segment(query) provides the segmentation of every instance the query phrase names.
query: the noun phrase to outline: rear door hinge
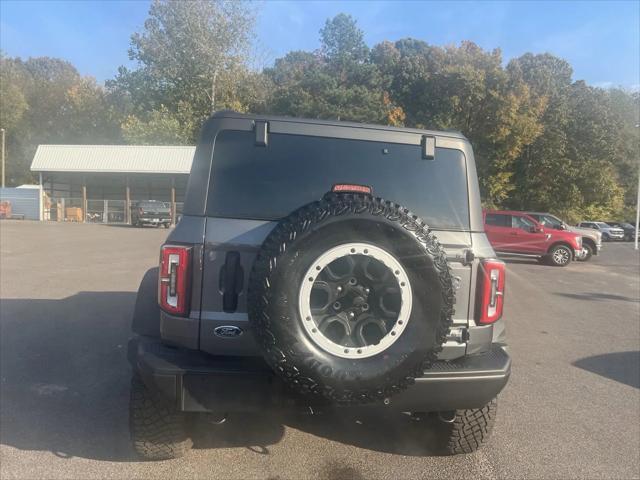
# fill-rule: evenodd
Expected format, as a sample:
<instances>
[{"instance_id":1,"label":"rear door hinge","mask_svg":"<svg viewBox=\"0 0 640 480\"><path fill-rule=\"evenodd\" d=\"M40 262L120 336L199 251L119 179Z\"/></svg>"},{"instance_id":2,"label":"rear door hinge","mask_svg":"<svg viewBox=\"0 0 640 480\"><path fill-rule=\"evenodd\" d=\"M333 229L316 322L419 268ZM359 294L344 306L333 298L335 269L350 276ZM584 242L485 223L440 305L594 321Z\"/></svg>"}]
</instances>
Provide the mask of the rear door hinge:
<instances>
[{"instance_id":1,"label":"rear door hinge","mask_svg":"<svg viewBox=\"0 0 640 480\"><path fill-rule=\"evenodd\" d=\"M469 339L469 333L467 328L461 327L452 327L449 332L446 339L448 341L454 341L461 344L466 343Z\"/></svg>"},{"instance_id":2,"label":"rear door hinge","mask_svg":"<svg viewBox=\"0 0 640 480\"><path fill-rule=\"evenodd\" d=\"M436 140L434 136L426 135L422 135L422 158L429 160L435 160L435 152Z\"/></svg>"}]
</instances>

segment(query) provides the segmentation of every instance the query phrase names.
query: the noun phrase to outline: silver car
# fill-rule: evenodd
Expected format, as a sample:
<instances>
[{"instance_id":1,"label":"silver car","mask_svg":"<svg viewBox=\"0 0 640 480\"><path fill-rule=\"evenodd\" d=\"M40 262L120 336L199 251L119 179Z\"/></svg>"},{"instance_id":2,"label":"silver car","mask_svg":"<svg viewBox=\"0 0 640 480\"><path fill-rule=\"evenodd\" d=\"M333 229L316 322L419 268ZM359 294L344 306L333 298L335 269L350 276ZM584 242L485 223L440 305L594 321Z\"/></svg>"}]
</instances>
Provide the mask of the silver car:
<instances>
[{"instance_id":1,"label":"silver car","mask_svg":"<svg viewBox=\"0 0 640 480\"><path fill-rule=\"evenodd\" d=\"M625 234L623 229L618 227L613 227L604 222L594 221L584 221L577 224L578 227L593 229L601 232L604 241L620 240L624 239Z\"/></svg>"}]
</instances>

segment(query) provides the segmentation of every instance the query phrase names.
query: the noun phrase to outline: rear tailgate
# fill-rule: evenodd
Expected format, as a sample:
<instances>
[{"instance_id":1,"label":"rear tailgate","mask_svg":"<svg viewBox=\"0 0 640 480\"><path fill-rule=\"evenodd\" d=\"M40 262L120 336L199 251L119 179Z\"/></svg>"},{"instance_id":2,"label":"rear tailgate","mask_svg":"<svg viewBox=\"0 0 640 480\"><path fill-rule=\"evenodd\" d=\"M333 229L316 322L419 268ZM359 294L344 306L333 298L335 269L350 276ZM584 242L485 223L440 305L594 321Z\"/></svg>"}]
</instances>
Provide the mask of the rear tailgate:
<instances>
[{"instance_id":1,"label":"rear tailgate","mask_svg":"<svg viewBox=\"0 0 640 480\"><path fill-rule=\"evenodd\" d=\"M276 222L228 219L209 217L206 224L205 243L203 266L203 282L204 288L201 305L200 340L200 348L210 353L221 355L259 355L248 321L246 295L250 272L257 253L265 238L275 226ZM467 232L436 231L435 234L446 251L456 290L454 326L463 328L468 326L470 291L472 269L470 265L462 265L465 252L471 245L471 234ZM465 343L451 338L445 346L441 355L442 359L456 358L465 354ZM216 333L216 328L228 326L239 328L242 333L233 339Z\"/></svg>"}]
</instances>

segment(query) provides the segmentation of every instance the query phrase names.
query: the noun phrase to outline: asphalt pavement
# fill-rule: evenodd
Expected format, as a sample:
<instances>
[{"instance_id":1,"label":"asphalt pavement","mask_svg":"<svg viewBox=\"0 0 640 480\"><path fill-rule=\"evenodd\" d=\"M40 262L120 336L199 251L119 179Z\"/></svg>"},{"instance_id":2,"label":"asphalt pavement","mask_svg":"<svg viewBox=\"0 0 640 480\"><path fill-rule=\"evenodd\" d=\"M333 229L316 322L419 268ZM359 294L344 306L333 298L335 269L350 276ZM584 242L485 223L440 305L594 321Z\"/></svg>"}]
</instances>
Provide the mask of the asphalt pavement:
<instances>
[{"instance_id":1,"label":"asphalt pavement","mask_svg":"<svg viewBox=\"0 0 640 480\"><path fill-rule=\"evenodd\" d=\"M128 441L128 402L130 371L125 355L136 289L144 272L155 265L166 230L91 225L4 221L0 222L0 479L70 478L85 479L100 478L333 479L484 478L640 478L640 257L630 243L606 243L602 254L587 263L574 263L566 268L547 267L530 260L509 260L505 317L513 364L511 380L499 399L498 418L492 439L475 454L450 457L435 457L429 449L428 432L401 415L375 418L287 417L271 413L231 418L223 425L199 424L196 434L196 448L183 459L153 463L136 461Z\"/></svg>"}]
</instances>

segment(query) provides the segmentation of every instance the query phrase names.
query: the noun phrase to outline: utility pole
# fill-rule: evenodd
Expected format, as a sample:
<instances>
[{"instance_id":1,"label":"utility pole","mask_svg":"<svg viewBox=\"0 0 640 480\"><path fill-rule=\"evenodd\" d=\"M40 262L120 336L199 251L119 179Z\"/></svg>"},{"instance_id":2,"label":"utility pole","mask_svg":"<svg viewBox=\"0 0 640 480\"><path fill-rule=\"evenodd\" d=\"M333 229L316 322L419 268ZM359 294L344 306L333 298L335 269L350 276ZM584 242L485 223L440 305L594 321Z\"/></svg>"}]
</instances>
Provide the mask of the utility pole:
<instances>
[{"instance_id":1,"label":"utility pole","mask_svg":"<svg viewBox=\"0 0 640 480\"><path fill-rule=\"evenodd\" d=\"M218 73L217 69L215 69L213 75L211 89L211 111L212 115L216 111L215 106L216 83L217 77L217 73Z\"/></svg>"},{"instance_id":2,"label":"utility pole","mask_svg":"<svg viewBox=\"0 0 640 480\"><path fill-rule=\"evenodd\" d=\"M5 186L5 130L6 129L2 128L0 129L1 135L1 170L2 168L1 177L1 185L3 189Z\"/></svg>"},{"instance_id":3,"label":"utility pole","mask_svg":"<svg viewBox=\"0 0 640 480\"><path fill-rule=\"evenodd\" d=\"M637 194L636 213L635 232L634 247L637 251L639 247L638 242L638 238L640 223L640 163L639 161L638 170L638 189ZM635 127L640 129L640 124L636 124Z\"/></svg>"},{"instance_id":4,"label":"utility pole","mask_svg":"<svg viewBox=\"0 0 640 480\"><path fill-rule=\"evenodd\" d=\"M639 170L638 181L638 189L637 196L636 211L635 234L635 242L634 246L635 250L638 250L639 246L638 241L639 227L640 221L640 172Z\"/></svg>"}]
</instances>

